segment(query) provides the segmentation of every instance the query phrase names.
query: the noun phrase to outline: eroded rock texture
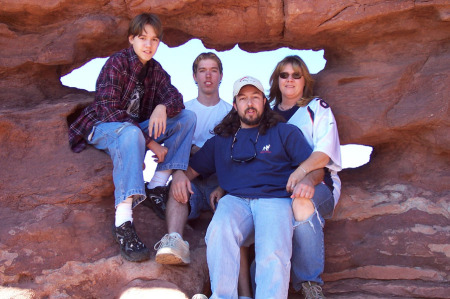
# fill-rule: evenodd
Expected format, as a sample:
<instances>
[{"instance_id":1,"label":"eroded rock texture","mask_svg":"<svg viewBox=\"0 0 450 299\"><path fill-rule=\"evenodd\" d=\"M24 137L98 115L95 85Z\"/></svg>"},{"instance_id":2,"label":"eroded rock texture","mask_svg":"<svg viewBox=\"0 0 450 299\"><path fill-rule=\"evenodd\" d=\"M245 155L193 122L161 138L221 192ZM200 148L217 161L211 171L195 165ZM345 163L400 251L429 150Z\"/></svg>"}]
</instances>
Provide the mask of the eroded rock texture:
<instances>
[{"instance_id":1,"label":"eroded rock texture","mask_svg":"<svg viewBox=\"0 0 450 299\"><path fill-rule=\"evenodd\" d=\"M79 107L91 101L94 95L61 86L60 77L95 57L104 57L126 46L126 31L129 20L139 12L150 11L160 15L165 26L165 42L171 46L180 45L192 38L200 38L206 46L223 50L237 45L251 52L286 46L298 49L324 49L327 66L317 76L317 92L331 104L339 125L341 142L365 144L374 148L370 163L362 168L342 171L343 193L333 219L326 226L326 253L325 290L330 298L373 298L400 297L450 298L449 280L450 264L449 224L450 136L449 132L450 56L450 3L446 1L248 1L145 1L122 1L2 0L0 12L0 220L0 297L33 298L43 297L110 298L145 296L152 298L184 298L209 289L203 238L205 223L186 231L186 236L191 245L193 261L190 267L163 267L151 261L140 264L126 262L118 254L118 249L109 232L113 219L111 164L106 155L90 148L78 155L69 150L67 139L67 118ZM150 248L165 232L165 224L144 207L137 207L136 224L142 238Z\"/></svg>"}]
</instances>

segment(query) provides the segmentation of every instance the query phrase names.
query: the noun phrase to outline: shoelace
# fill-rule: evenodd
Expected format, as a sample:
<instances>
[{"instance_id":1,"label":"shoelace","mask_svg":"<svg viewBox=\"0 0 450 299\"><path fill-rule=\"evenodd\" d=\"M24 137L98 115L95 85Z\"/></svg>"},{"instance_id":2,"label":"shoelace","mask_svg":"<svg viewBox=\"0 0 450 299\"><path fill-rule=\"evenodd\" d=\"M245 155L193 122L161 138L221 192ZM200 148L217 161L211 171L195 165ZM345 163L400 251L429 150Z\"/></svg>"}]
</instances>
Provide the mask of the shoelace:
<instances>
[{"instance_id":1,"label":"shoelace","mask_svg":"<svg viewBox=\"0 0 450 299\"><path fill-rule=\"evenodd\" d=\"M163 238L154 245L154 249L157 250L158 250L162 247L166 247L167 246L172 247L174 246L174 242L176 238L167 234L163 237Z\"/></svg>"},{"instance_id":2,"label":"shoelace","mask_svg":"<svg viewBox=\"0 0 450 299\"><path fill-rule=\"evenodd\" d=\"M165 198L163 197L167 196L168 192L169 191L168 186L162 186L160 187L156 187L154 190L154 191L158 197Z\"/></svg>"},{"instance_id":3,"label":"shoelace","mask_svg":"<svg viewBox=\"0 0 450 299\"><path fill-rule=\"evenodd\" d=\"M130 229L131 230L125 230L124 233L124 239L129 241L130 245L131 246L135 246L139 249L140 248L144 245L139 239L135 231Z\"/></svg>"},{"instance_id":4,"label":"shoelace","mask_svg":"<svg viewBox=\"0 0 450 299\"><path fill-rule=\"evenodd\" d=\"M307 288L304 288L305 292L305 297L306 299L323 298L322 294L322 290L321 286L314 284L315 285L310 284Z\"/></svg>"}]
</instances>

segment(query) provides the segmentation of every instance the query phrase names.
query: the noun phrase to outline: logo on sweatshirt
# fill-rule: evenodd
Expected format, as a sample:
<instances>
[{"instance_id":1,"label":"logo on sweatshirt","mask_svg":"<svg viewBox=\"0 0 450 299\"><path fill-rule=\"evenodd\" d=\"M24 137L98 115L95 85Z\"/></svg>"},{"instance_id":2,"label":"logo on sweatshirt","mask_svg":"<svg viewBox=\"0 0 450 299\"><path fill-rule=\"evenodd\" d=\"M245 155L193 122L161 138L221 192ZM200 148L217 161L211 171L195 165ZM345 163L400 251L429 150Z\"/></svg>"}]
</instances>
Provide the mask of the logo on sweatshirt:
<instances>
[{"instance_id":1,"label":"logo on sweatshirt","mask_svg":"<svg viewBox=\"0 0 450 299\"><path fill-rule=\"evenodd\" d=\"M263 147L261 152L259 153L271 153L270 148L271 145L269 144L267 145L266 145Z\"/></svg>"}]
</instances>

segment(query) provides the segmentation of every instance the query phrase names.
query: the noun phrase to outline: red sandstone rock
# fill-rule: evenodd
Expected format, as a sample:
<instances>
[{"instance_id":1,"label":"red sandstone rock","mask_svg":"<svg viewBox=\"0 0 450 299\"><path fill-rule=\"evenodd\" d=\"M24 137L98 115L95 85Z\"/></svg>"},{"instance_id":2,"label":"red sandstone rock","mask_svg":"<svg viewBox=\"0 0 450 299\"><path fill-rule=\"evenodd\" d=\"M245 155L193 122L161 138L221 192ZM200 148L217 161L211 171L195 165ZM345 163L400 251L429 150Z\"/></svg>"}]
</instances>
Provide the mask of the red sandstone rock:
<instances>
[{"instance_id":1,"label":"red sandstone rock","mask_svg":"<svg viewBox=\"0 0 450 299\"><path fill-rule=\"evenodd\" d=\"M159 296L160 286L176 298L188 298L195 293L209 291L203 236L207 219L185 232L191 245L193 264L188 267L166 267L155 264L154 259L140 264L127 263L118 254L118 248L109 234L113 219L111 164L106 155L91 148L77 155L69 150L67 139L67 119L76 108L93 100L92 94L60 86L60 77L95 57L105 57L125 46L127 25L131 17L143 11L156 12L162 19L166 30L164 41L171 46L180 45L192 38L199 38L208 46L221 50L231 48L237 43L247 51L259 51L285 46L300 49L325 49L326 68L317 75L317 92L332 105L338 124L342 143L359 143L373 146L374 150L368 166L342 171L343 194L333 218L325 227L326 251L325 291L329 298L374 298L399 297L450 298L449 274L450 136L449 132L450 4L446 1L273 1L160 1L60 1L3 0L1 4L0 21L0 297L32 298L49 297L98 298L148 296ZM165 224L144 207L137 207L135 226L149 248L165 234ZM290 298L301 298L291 293Z\"/></svg>"}]
</instances>

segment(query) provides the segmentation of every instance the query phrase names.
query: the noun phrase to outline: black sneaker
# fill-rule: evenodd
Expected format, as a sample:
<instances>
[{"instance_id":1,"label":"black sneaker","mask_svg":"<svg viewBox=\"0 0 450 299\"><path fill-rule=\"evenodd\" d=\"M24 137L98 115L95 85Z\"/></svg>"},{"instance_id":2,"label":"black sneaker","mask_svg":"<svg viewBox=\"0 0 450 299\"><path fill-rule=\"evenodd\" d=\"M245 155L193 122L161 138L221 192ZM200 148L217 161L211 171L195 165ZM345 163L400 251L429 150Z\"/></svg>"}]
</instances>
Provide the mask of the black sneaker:
<instances>
[{"instance_id":1,"label":"black sneaker","mask_svg":"<svg viewBox=\"0 0 450 299\"><path fill-rule=\"evenodd\" d=\"M168 200L168 196L170 187L170 183L168 186L162 186L156 187L152 189L145 188L146 190L146 194L147 198L142 202L143 204L144 205L152 209L160 219L164 220L165 218L166 204Z\"/></svg>"},{"instance_id":2,"label":"black sneaker","mask_svg":"<svg viewBox=\"0 0 450 299\"><path fill-rule=\"evenodd\" d=\"M134 226L131 221L127 221L118 227L113 226L113 235L116 241L119 243L120 247L121 254L126 260L134 262L139 262L147 260L150 258L150 253L148 249L143 242L142 243L136 233Z\"/></svg>"}]
</instances>

